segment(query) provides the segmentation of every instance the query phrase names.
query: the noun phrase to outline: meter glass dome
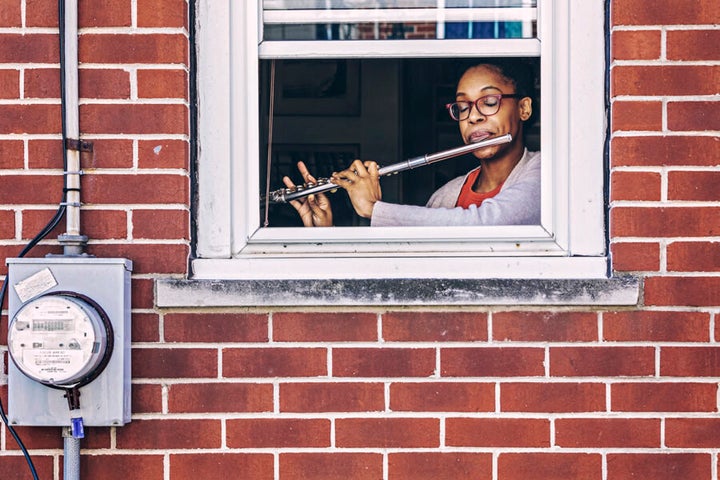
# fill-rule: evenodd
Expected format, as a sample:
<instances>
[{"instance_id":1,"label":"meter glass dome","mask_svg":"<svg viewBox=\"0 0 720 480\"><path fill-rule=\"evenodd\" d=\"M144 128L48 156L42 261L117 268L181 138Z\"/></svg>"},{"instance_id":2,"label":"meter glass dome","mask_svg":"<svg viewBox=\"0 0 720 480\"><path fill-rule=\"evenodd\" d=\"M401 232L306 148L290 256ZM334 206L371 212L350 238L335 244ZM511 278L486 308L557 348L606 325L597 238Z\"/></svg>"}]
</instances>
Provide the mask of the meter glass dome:
<instances>
[{"instance_id":1,"label":"meter glass dome","mask_svg":"<svg viewBox=\"0 0 720 480\"><path fill-rule=\"evenodd\" d=\"M81 298L59 294L51 294L31 300L21 307L11 321L8 331L8 345L10 356L20 371L32 379L49 386L72 387L82 382L102 366L108 346L108 325L95 307Z\"/></svg>"}]
</instances>

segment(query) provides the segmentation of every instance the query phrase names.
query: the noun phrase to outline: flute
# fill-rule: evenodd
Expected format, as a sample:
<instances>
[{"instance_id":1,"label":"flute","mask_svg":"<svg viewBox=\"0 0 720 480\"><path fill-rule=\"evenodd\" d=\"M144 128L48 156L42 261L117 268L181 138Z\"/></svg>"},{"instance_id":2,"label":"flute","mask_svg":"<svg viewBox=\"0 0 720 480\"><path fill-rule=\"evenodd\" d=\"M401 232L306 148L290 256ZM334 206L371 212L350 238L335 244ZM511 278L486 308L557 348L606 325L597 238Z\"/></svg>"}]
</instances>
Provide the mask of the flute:
<instances>
[{"instance_id":1,"label":"flute","mask_svg":"<svg viewBox=\"0 0 720 480\"><path fill-rule=\"evenodd\" d=\"M380 168L378 172L381 177L420 167L452 158L486 147L512 142L512 137L510 133L501 136L490 138L473 143L438 152L415 157L384 167ZM320 178L318 181L276 190L269 193L269 202L274 203L286 203L310 195L337 189L339 185L333 183L327 178Z\"/></svg>"}]
</instances>

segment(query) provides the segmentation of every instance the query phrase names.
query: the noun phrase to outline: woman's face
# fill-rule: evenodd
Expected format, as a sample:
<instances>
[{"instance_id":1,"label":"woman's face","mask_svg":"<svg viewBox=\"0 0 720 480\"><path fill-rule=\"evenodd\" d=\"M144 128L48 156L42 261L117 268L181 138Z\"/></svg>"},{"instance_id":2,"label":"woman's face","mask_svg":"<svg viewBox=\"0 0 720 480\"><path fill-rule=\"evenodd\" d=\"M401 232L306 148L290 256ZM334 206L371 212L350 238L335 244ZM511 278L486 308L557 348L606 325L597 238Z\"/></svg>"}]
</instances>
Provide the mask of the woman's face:
<instances>
[{"instance_id":1,"label":"woman's face","mask_svg":"<svg viewBox=\"0 0 720 480\"><path fill-rule=\"evenodd\" d=\"M484 115L473 105L467 119L458 122L461 134L465 143L473 143L487 138L500 136L508 133L512 135L513 141L509 144L482 148L474 152L477 158L490 158L502 152L524 147L522 136L522 122L530 117L532 111L531 98L525 97L521 99L511 98L502 98L499 110L495 114L488 116ZM491 66L480 65L467 70L458 83L456 101L465 101L474 102L485 95L498 94L513 94L517 93L512 83Z\"/></svg>"}]
</instances>

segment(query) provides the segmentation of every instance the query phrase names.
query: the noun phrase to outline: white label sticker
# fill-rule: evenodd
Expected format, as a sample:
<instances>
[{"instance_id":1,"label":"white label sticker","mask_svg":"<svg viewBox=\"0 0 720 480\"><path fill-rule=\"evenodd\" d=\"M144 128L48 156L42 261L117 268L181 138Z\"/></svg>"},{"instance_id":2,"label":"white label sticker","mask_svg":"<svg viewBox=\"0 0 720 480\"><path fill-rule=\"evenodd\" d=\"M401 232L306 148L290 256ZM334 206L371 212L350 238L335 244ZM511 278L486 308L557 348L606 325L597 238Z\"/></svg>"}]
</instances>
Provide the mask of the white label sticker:
<instances>
[{"instance_id":1,"label":"white label sticker","mask_svg":"<svg viewBox=\"0 0 720 480\"><path fill-rule=\"evenodd\" d=\"M47 291L56 286L57 282L48 267L40 271L21 281L14 285L15 291L21 302L25 302L30 299Z\"/></svg>"}]
</instances>

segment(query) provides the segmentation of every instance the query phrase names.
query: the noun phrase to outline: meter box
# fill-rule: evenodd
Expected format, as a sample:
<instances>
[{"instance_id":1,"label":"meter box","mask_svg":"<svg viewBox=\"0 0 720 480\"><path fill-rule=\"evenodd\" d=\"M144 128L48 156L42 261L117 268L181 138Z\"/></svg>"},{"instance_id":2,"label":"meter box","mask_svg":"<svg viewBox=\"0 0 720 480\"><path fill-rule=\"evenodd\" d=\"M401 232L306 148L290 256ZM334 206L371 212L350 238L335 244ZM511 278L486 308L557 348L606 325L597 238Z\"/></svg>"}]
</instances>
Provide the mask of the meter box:
<instances>
[{"instance_id":1,"label":"meter box","mask_svg":"<svg viewBox=\"0 0 720 480\"><path fill-rule=\"evenodd\" d=\"M82 417L85 426L119 426L129 422L131 413L130 360L130 299L130 277L132 262L126 259L83 257L48 257L44 258L14 258L8 259L8 375L8 418L12 425L41 426L69 426L72 417Z\"/></svg>"}]
</instances>

